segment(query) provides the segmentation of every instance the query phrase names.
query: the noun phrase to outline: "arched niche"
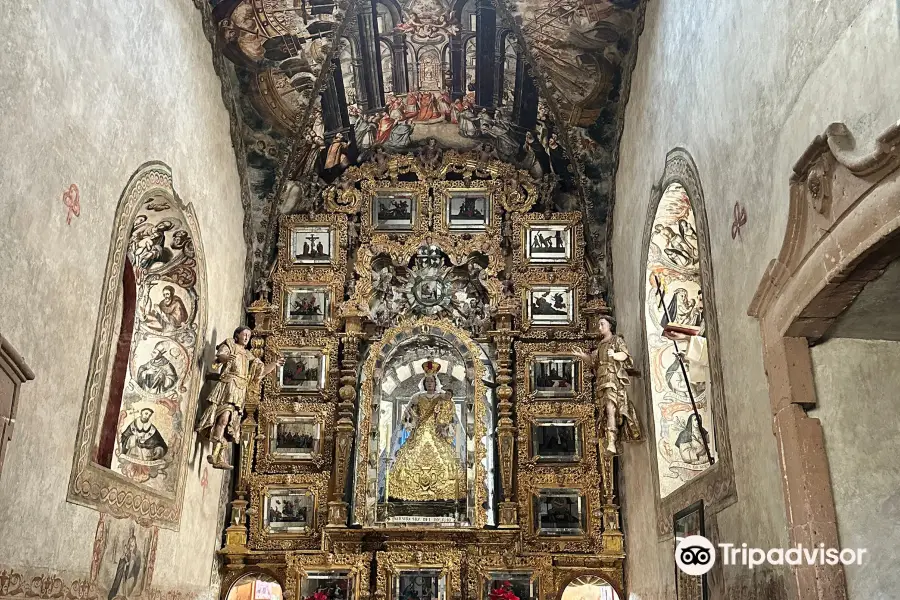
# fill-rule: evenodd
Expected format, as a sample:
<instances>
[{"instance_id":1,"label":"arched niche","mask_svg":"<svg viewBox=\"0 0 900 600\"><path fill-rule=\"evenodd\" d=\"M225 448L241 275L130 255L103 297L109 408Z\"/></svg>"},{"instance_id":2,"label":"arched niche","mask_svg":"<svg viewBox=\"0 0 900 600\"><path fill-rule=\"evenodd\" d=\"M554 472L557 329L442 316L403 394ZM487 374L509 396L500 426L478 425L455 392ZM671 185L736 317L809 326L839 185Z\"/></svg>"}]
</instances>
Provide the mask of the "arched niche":
<instances>
[{"instance_id":1,"label":"arched niche","mask_svg":"<svg viewBox=\"0 0 900 600\"><path fill-rule=\"evenodd\" d=\"M557 600L624 600L616 586L601 575L592 573L588 574L578 575L568 580L566 584L560 591Z\"/></svg>"},{"instance_id":2,"label":"arched niche","mask_svg":"<svg viewBox=\"0 0 900 600\"><path fill-rule=\"evenodd\" d=\"M123 517L176 529L181 511L186 466L201 377L199 360L206 334L206 281L204 257L195 214L174 192L170 167L156 161L140 167L125 186L116 211L85 395L80 419L68 500Z\"/></svg>"},{"instance_id":3,"label":"arched niche","mask_svg":"<svg viewBox=\"0 0 900 600\"><path fill-rule=\"evenodd\" d=\"M240 576L229 586L223 600L284 600L285 595L281 584L274 576L261 572L250 572Z\"/></svg>"},{"instance_id":4,"label":"arched niche","mask_svg":"<svg viewBox=\"0 0 900 600\"><path fill-rule=\"evenodd\" d=\"M689 194L680 182L672 181L664 190L658 204L651 228L645 283L646 289L645 320L654 428L657 454L660 496L667 496L711 467L716 456L715 433L706 381L691 383L690 387L701 421L694 415L688 386L675 352L687 350L687 342L668 339L662 335L666 323L698 328L704 336L706 326L699 255L700 251L694 212ZM707 433L709 452L714 457L711 463L700 433L700 421ZM662 287L664 299L660 301L657 285Z\"/></svg>"},{"instance_id":5,"label":"arched niche","mask_svg":"<svg viewBox=\"0 0 900 600\"><path fill-rule=\"evenodd\" d=\"M652 459L657 508L657 531L662 536L672 535L674 513L702 499L712 513L736 501L736 494L725 410L715 296L708 227L703 192L696 166L687 151L677 147L667 155L663 174L653 190L644 230L641 297L643 330L641 359L648 418L653 441ZM675 323L700 326L706 342L708 358L708 381L692 387L714 461L710 466L696 439L699 433L687 389L687 383L675 358L673 341L662 336L665 320L657 292L657 280L661 281L665 294L664 303ZM679 350L686 351L686 342L679 341Z\"/></svg>"},{"instance_id":6,"label":"arched niche","mask_svg":"<svg viewBox=\"0 0 900 600\"><path fill-rule=\"evenodd\" d=\"M355 479L353 483L353 522L366 526L390 526L414 523L466 527L481 527L494 524L495 484L494 428L496 422L492 389L485 383L493 381L493 367L484 350L463 331L447 321L427 317L389 329L380 340L369 348L359 376L360 395L357 430ZM410 471L401 459L403 444L413 444L419 425L426 431L431 417L432 405L408 427L405 422L417 394L427 391L428 362L439 364L437 391L452 391L453 418L440 417L434 431L449 440L462 468L461 477L454 486L456 497L425 501L409 497L395 497L392 488L409 489L403 481L392 483L392 478L408 477ZM437 469L444 469L443 458L437 458ZM440 434L441 427L446 427L446 435ZM418 460L418 454L405 460ZM438 447L438 455L447 450ZM435 414L443 409L436 405Z\"/></svg>"}]
</instances>

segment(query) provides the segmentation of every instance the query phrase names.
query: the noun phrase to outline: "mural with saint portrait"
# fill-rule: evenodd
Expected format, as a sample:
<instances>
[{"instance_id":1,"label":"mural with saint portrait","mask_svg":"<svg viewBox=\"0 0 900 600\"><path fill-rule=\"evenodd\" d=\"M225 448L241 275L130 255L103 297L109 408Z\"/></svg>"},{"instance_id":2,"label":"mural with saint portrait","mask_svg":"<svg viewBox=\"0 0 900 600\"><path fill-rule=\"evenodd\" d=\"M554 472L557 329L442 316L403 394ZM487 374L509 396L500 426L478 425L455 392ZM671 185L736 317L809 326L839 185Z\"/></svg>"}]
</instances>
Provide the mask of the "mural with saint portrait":
<instances>
[{"instance_id":1,"label":"mural with saint portrait","mask_svg":"<svg viewBox=\"0 0 900 600\"><path fill-rule=\"evenodd\" d=\"M687 341L674 342L662 335L664 327L671 324L687 331L706 332L701 281L699 245L694 215L687 191L678 183L673 183L663 192L652 227L648 257L646 285L646 324L660 488L661 497L665 497L710 467L709 457L703 444L701 425L693 411L688 386L693 395L714 459L716 455L707 382L691 383L685 379L675 353L675 342L683 353L687 348ZM657 280L665 293L664 301L660 304L657 288Z\"/></svg>"}]
</instances>

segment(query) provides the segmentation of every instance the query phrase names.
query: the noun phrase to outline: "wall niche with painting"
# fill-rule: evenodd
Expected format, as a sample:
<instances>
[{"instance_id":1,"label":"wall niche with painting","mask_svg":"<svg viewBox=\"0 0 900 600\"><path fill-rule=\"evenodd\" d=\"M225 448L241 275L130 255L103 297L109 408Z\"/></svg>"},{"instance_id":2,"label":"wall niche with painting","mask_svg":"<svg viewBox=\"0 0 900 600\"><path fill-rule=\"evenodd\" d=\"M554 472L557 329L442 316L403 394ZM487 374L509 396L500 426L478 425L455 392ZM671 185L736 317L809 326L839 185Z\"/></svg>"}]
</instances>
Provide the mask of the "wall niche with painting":
<instances>
[{"instance_id":1,"label":"wall niche with painting","mask_svg":"<svg viewBox=\"0 0 900 600\"><path fill-rule=\"evenodd\" d=\"M185 205L173 190L171 169L162 163L146 163L131 178L121 195L113 226L98 325L80 422L68 497L69 501L174 529L179 520L186 467L200 382L199 358L206 335L206 300L205 263L196 219L191 205ZM134 506L123 501L123 494L102 494L99 490L115 488L145 497L152 506Z\"/></svg>"}]
</instances>

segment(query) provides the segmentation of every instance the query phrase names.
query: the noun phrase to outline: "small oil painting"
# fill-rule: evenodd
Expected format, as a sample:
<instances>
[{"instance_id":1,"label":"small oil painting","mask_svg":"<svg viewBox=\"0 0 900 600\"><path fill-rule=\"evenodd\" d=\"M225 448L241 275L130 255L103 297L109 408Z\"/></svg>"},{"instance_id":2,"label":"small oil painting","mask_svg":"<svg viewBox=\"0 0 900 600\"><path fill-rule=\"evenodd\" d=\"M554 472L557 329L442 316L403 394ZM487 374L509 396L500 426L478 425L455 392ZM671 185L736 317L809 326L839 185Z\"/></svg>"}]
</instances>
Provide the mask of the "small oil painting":
<instances>
[{"instance_id":1,"label":"small oil painting","mask_svg":"<svg viewBox=\"0 0 900 600\"><path fill-rule=\"evenodd\" d=\"M320 453L321 423L314 415L302 415L300 416L277 416L271 428L269 441L271 454L279 459L292 460L311 460Z\"/></svg>"},{"instance_id":2,"label":"small oil painting","mask_svg":"<svg viewBox=\"0 0 900 600\"><path fill-rule=\"evenodd\" d=\"M572 259L572 231L570 225L562 224L530 225L526 228L526 261L530 263L551 264L566 264Z\"/></svg>"},{"instance_id":3,"label":"small oil painting","mask_svg":"<svg viewBox=\"0 0 900 600\"><path fill-rule=\"evenodd\" d=\"M584 498L580 491L575 489L563 489L542 489L534 496L534 516L538 535L545 536L576 536L583 535L586 529L585 524L585 518L586 512Z\"/></svg>"},{"instance_id":4,"label":"small oil painting","mask_svg":"<svg viewBox=\"0 0 900 600\"><path fill-rule=\"evenodd\" d=\"M329 264L332 259L332 229L327 226L301 226L291 229L291 257L294 264L303 265Z\"/></svg>"},{"instance_id":5,"label":"small oil painting","mask_svg":"<svg viewBox=\"0 0 900 600\"><path fill-rule=\"evenodd\" d=\"M300 286L289 289L285 295L284 318L285 324L289 326L323 326L330 309L330 290L324 287L310 286Z\"/></svg>"},{"instance_id":6,"label":"small oil painting","mask_svg":"<svg viewBox=\"0 0 900 600\"><path fill-rule=\"evenodd\" d=\"M580 361L573 357L547 356L537 356L531 364L531 374L530 391L541 397L570 397L579 391L579 375Z\"/></svg>"},{"instance_id":7,"label":"small oil painting","mask_svg":"<svg viewBox=\"0 0 900 600\"><path fill-rule=\"evenodd\" d=\"M324 570L322 571L305 571L302 578L300 594L302 600L355 600L354 578L352 572L345 570Z\"/></svg>"},{"instance_id":8,"label":"small oil painting","mask_svg":"<svg viewBox=\"0 0 900 600\"><path fill-rule=\"evenodd\" d=\"M447 600L446 577L440 569L416 569L414 570L400 570L394 578L395 589L394 596L397 600Z\"/></svg>"},{"instance_id":9,"label":"small oil painting","mask_svg":"<svg viewBox=\"0 0 900 600\"><path fill-rule=\"evenodd\" d=\"M573 305L574 295L572 287L547 285L549 286L536 286L529 289L527 300L527 316L533 324L539 326L566 325L574 323L574 310Z\"/></svg>"},{"instance_id":10,"label":"small oil painting","mask_svg":"<svg viewBox=\"0 0 900 600\"><path fill-rule=\"evenodd\" d=\"M412 230L416 223L415 219L417 210L417 200L412 194L406 193L379 192L372 203L372 222L375 230L391 230L408 231Z\"/></svg>"},{"instance_id":11,"label":"small oil painting","mask_svg":"<svg viewBox=\"0 0 900 600\"><path fill-rule=\"evenodd\" d=\"M483 230L490 225L490 217L491 211L489 194L485 191L452 191L446 205L447 209L447 220L448 228L452 231L462 231Z\"/></svg>"},{"instance_id":12,"label":"small oil painting","mask_svg":"<svg viewBox=\"0 0 900 600\"><path fill-rule=\"evenodd\" d=\"M279 384L282 391L305 393L314 393L324 389L327 370L327 357L321 350L313 349L283 349L281 353L286 362L279 369Z\"/></svg>"},{"instance_id":13,"label":"small oil painting","mask_svg":"<svg viewBox=\"0 0 900 600\"><path fill-rule=\"evenodd\" d=\"M314 527L316 501L314 492L306 488L287 488L271 488L265 493L263 521L264 528L268 533L299 534L306 533Z\"/></svg>"},{"instance_id":14,"label":"small oil painting","mask_svg":"<svg viewBox=\"0 0 900 600\"><path fill-rule=\"evenodd\" d=\"M564 418L542 418L535 421L532 425L532 456L540 463L575 463L581 460L582 451L581 429L574 419Z\"/></svg>"},{"instance_id":15,"label":"small oil painting","mask_svg":"<svg viewBox=\"0 0 900 600\"><path fill-rule=\"evenodd\" d=\"M537 600L539 596L534 578L531 572L489 572L484 595L484 600Z\"/></svg>"}]
</instances>

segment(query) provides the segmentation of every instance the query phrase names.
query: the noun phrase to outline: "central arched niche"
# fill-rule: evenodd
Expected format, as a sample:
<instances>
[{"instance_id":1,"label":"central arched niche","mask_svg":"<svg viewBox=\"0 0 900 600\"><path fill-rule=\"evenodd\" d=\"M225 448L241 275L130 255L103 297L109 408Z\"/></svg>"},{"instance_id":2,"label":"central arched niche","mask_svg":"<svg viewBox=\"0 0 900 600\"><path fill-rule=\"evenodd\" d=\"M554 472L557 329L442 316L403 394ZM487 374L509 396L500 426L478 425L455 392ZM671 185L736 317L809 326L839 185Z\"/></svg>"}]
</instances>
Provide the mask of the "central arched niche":
<instances>
[{"instance_id":1,"label":"central arched niche","mask_svg":"<svg viewBox=\"0 0 900 600\"><path fill-rule=\"evenodd\" d=\"M360 373L360 390L353 514L355 523L367 526L433 525L447 527L481 527L495 524L494 466L495 462L493 433L495 420L493 394L486 382L493 381L493 367L484 350L463 331L445 320L422 318L413 323L401 325L387 331L380 341L370 347ZM429 373L437 377L436 392L452 391L452 407L423 394ZM454 484L434 479L434 473L460 473ZM410 482L415 479L420 494L409 494ZM428 496L429 479L434 480L433 499ZM451 451L459 466L458 472L449 457ZM458 490L455 494L447 494L448 487Z\"/></svg>"}]
</instances>

